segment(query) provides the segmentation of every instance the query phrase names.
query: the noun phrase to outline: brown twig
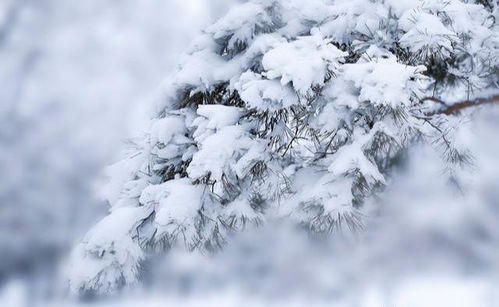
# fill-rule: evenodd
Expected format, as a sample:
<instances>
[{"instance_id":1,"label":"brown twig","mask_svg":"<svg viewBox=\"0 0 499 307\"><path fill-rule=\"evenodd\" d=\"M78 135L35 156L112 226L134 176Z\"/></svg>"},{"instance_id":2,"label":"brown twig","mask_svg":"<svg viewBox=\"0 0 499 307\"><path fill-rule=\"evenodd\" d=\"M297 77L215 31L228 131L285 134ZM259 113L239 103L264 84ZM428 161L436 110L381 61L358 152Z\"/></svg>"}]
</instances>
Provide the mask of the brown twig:
<instances>
[{"instance_id":1,"label":"brown twig","mask_svg":"<svg viewBox=\"0 0 499 307\"><path fill-rule=\"evenodd\" d=\"M467 108L481 105L486 104L490 104L499 103L499 94L488 97L480 98L471 100L467 100L456 103L426 114L426 115L430 116L439 114L443 114L450 115ZM422 99L422 101L429 100L435 101L444 102L436 98L431 97L427 97Z\"/></svg>"}]
</instances>

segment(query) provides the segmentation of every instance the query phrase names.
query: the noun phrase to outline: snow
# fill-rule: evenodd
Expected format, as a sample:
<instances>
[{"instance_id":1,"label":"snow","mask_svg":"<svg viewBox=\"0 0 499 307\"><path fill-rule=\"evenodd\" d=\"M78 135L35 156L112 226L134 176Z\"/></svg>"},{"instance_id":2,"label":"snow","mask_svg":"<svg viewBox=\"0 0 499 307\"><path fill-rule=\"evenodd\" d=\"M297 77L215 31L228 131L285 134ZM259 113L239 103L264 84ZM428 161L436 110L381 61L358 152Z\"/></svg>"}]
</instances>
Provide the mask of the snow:
<instances>
[{"instance_id":1,"label":"snow","mask_svg":"<svg viewBox=\"0 0 499 307\"><path fill-rule=\"evenodd\" d=\"M255 108L262 111L269 110L273 111L299 104L299 101L297 96L290 87L285 86L283 87L279 81L264 79L261 75L248 71L243 73L238 81L234 86L239 92L242 100L246 102L250 108Z\"/></svg>"},{"instance_id":2,"label":"snow","mask_svg":"<svg viewBox=\"0 0 499 307\"><path fill-rule=\"evenodd\" d=\"M360 0L337 0L332 7L332 16L327 19L320 27L321 31L326 37L330 37L335 41L341 43L347 43L353 40L352 34L357 26L358 25L362 26L364 23L364 19L360 17L366 12L369 12L366 14L372 14L376 12L378 5L374 2L368 2Z\"/></svg>"},{"instance_id":3,"label":"snow","mask_svg":"<svg viewBox=\"0 0 499 307\"><path fill-rule=\"evenodd\" d=\"M234 170L237 176L244 179L249 172L252 166L257 162L263 160L266 155L266 147L263 142L254 142L250 148L239 158L237 162L233 167Z\"/></svg>"},{"instance_id":4,"label":"snow","mask_svg":"<svg viewBox=\"0 0 499 307\"><path fill-rule=\"evenodd\" d=\"M367 158L364 154L359 144L352 144L342 147L335 155L332 164L328 167L328 171L335 175L339 175L351 173L353 171L359 171L369 184L373 184L377 182L385 183L385 179L376 166L370 161Z\"/></svg>"},{"instance_id":5,"label":"snow","mask_svg":"<svg viewBox=\"0 0 499 307\"><path fill-rule=\"evenodd\" d=\"M272 24L272 20L269 15L266 14L264 4L249 2L242 5L234 7L233 9L228 12L226 16L222 18L211 26L207 28L206 32L211 33L216 40L223 37L231 36L229 43L229 48L233 48L238 41L245 42L251 39L256 27L262 27L268 24Z\"/></svg>"},{"instance_id":6,"label":"snow","mask_svg":"<svg viewBox=\"0 0 499 307\"><path fill-rule=\"evenodd\" d=\"M280 213L284 215L291 214L291 216L301 222L307 222L310 218L307 212L310 208L323 208L321 215L330 215L335 218L339 215L352 212L355 210L351 205L353 198L351 190L352 179L344 176L335 176L324 171L311 168L303 168L294 174L295 179L294 190L299 191L290 200L289 207L280 209ZM313 214L312 217L317 217L317 214Z\"/></svg>"},{"instance_id":7,"label":"snow","mask_svg":"<svg viewBox=\"0 0 499 307\"><path fill-rule=\"evenodd\" d=\"M419 92L420 85L416 80L422 78L421 72L425 70L424 66L417 67L404 65L396 62L391 59L379 59L376 61L364 63L346 64L342 66L342 73L340 79L351 81L359 91L358 101L368 101L375 105L385 105L393 108L402 105L410 105L412 95Z\"/></svg>"},{"instance_id":8,"label":"snow","mask_svg":"<svg viewBox=\"0 0 499 307\"><path fill-rule=\"evenodd\" d=\"M106 170L106 175L113 180L109 180L108 184L100 190L100 193L103 198L108 200L112 203L116 203L124 199L131 199L127 197L123 197L123 186L135 177L138 169L143 165L145 158L145 154L138 154L130 155L126 158L110 166ZM128 195L133 199L135 195ZM135 183L140 185L140 182ZM126 204L128 202L125 200Z\"/></svg>"},{"instance_id":9,"label":"snow","mask_svg":"<svg viewBox=\"0 0 499 307\"><path fill-rule=\"evenodd\" d=\"M251 206L247 200L243 198L239 198L230 203L230 205L223 209L222 214L221 214L224 218L228 218L235 217L245 219L250 221L264 218L264 215L255 211Z\"/></svg>"},{"instance_id":10,"label":"snow","mask_svg":"<svg viewBox=\"0 0 499 307\"><path fill-rule=\"evenodd\" d=\"M193 224L196 216L204 203L205 188L199 185L193 185L188 177L180 179L174 179L161 184L151 185L145 188L140 198L141 203L154 207L155 215L154 224L157 231L156 236L160 238L164 237L175 238L181 234L187 245L194 241L196 235Z\"/></svg>"},{"instance_id":11,"label":"snow","mask_svg":"<svg viewBox=\"0 0 499 307\"><path fill-rule=\"evenodd\" d=\"M248 66L250 67L254 65L259 64L259 57L260 57L275 46L286 41L284 37L278 33L267 33L265 34L261 34L255 37L244 53L237 57L241 62L243 66Z\"/></svg>"},{"instance_id":12,"label":"snow","mask_svg":"<svg viewBox=\"0 0 499 307\"><path fill-rule=\"evenodd\" d=\"M322 35L318 29L312 29L312 36L299 37L294 41L280 44L265 54L262 60L262 64L266 72L265 74L267 78L272 79L280 78L281 85L285 85L291 81L295 90L302 95L306 95L313 86L322 86L328 74L336 72L339 63L346 54L338 49L327 40L323 39Z\"/></svg>"},{"instance_id":13,"label":"snow","mask_svg":"<svg viewBox=\"0 0 499 307\"><path fill-rule=\"evenodd\" d=\"M248 138L244 129L239 126L228 126L219 130L214 134L206 138L200 145L199 151L195 153L191 162L187 170L190 178L199 178L208 174L215 180L220 180L230 164L236 159L246 150L250 148L251 142Z\"/></svg>"},{"instance_id":14,"label":"snow","mask_svg":"<svg viewBox=\"0 0 499 307\"><path fill-rule=\"evenodd\" d=\"M163 144L168 144L176 135L181 134L185 134L186 130L185 123L181 117L169 117L167 118L162 118L155 122L151 128L151 142L154 144L159 142Z\"/></svg>"},{"instance_id":15,"label":"snow","mask_svg":"<svg viewBox=\"0 0 499 307\"><path fill-rule=\"evenodd\" d=\"M137 243L132 238L132 233L139 222L150 214L151 210L145 207L130 207L116 209L109 215L99 222L85 237L81 243L77 246L73 252L72 257L75 262L69 269L71 277L70 288L74 291L78 291L83 288L99 290L105 292L110 292L115 290L120 285L120 281L130 285L136 281L136 278L139 262L143 258L144 253Z\"/></svg>"},{"instance_id":16,"label":"snow","mask_svg":"<svg viewBox=\"0 0 499 307\"><path fill-rule=\"evenodd\" d=\"M172 222L182 223L189 222L201 207L202 203L204 188L201 186L192 185L189 179L182 179L180 180L175 180L167 182L161 187L167 195L166 197L160 200L155 222L161 226L167 225Z\"/></svg>"},{"instance_id":17,"label":"snow","mask_svg":"<svg viewBox=\"0 0 499 307\"><path fill-rule=\"evenodd\" d=\"M239 63L236 61L226 61L213 50L205 49L185 56L175 77L175 81L179 86L188 87L194 87L195 89L204 90L219 82L229 80L231 76L237 73L240 69Z\"/></svg>"},{"instance_id":18,"label":"snow","mask_svg":"<svg viewBox=\"0 0 499 307\"><path fill-rule=\"evenodd\" d=\"M198 107L197 112L200 115L207 118L208 122L205 128L208 129L219 129L228 126L236 124L243 113L243 109L235 107L219 105L202 105Z\"/></svg>"},{"instance_id":19,"label":"snow","mask_svg":"<svg viewBox=\"0 0 499 307\"><path fill-rule=\"evenodd\" d=\"M471 3L466 3L459 1L452 1L443 7L443 11L454 21L451 26L452 31L458 34L466 34L475 36L478 40L483 37L491 36L492 34L487 23L483 23L482 20L486 19L486 14L480 5Z\"/></svg>"},{"instance_id":20,"label":"snow","mask_svg":"<svg viewBox=\"0 0 499 307\"><path fill-rule=\"evenodd\" d=\"M402 46L407 48L416 53L429 49L437 55L441 52L444 57L448 57L453 48L452 43L456 41L456 34L445 27L437 16L426 13L418 9L414 9L405 12L401 17L399 23L400 27L406 32L399 40Z\"/></svg>"}]
</instances>

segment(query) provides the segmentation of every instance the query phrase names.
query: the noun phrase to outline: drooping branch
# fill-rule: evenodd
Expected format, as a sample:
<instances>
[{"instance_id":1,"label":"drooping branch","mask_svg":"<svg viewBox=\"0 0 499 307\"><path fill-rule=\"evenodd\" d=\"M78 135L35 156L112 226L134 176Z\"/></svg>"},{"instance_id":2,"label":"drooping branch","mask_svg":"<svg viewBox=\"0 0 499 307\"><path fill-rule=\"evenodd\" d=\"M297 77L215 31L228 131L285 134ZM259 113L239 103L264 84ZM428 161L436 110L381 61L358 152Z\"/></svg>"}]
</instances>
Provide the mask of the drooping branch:
<instances>
[{"instance_id":1,"label":"drooping branch","mask_svg":"<svg viewBox=\"0 0 499 307\"><path fill-rule=\"evenodd\" d=\"M450 115L470 107L473 107L485 104L499 104L499 94L497 94L492 96L463 101L450 105L448 105L438 110L426 114L430 116L438 114L443 114ZM443 101L439 99L431 97L427 97L422 99L422 101L430 100L438 102L443 104Z\"/></svg>"}]
</instances>

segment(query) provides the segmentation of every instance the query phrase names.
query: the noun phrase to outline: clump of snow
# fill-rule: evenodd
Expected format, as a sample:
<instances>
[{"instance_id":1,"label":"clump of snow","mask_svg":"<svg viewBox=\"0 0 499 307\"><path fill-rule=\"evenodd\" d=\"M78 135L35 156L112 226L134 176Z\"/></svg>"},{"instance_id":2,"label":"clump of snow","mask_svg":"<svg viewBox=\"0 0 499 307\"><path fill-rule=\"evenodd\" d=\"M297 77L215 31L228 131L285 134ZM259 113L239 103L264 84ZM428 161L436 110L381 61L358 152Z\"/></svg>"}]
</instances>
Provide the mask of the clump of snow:
<instances>
[{"instance_id":1,"label":"clump of snow","mask_svg":"<svg viewBox=\"0 0 499 307\"><path fill-rule=\"evenodd\" d=\"M368 101L376 105L384 105L392 107L411 104L411 98L414 93L418 93L420 86L416 80L422 77L420 73L426 69L422 66L418 67L409 66L398 63L390 59L380 59L376 61L364 63L346 64L342 66L342 73L340 79L347 80L353 83L359 92L359 101Z\"/></svg>"},{"instance_id":2,"label":"clump of snow","mask_svg":"<svg viewBox=\"0 0 499 307\"><path fill-rule=\"evenodd\" d=\"M424 56L429 56L431 52L436 56L443 58L449 57L453 49L452 43L456 41L456 34L443 25L439 17L424 12L419 9L413 9L405 12L401 17L399 22L401 29L406 32L400 39L401 46L409 48L413 52L417 54L425 52Z\"/></svg>"},{"instance_id":3,"label":"clump of snow","mask_svg":"<svg viewBox=\"0 0 499 307\"><path fill-rule=\"evenodd\" d=\"M249 2L234 8L224 17L211 26L207 28L206 32L212 34L215 39L230 37L227 48L231 49L235 48L237 44L243 44L251 40L258 28L263 28L273 25L273 20L266 10L266 6L262 3Z\"/></svg>"},{"instance_id":4,"label":"clump of snow","mask_svg":"<svg viewBox=\"0 0 499 307\"><path fill-rule=\"evenodd\" d=\"M258 74L248 71L241 75L240 79L235 83L234 87L238 90L241 97L248 105L249 107L264 111L267 110L276 110L289 107L298 104L299 102L298 98L292 89L286 86L282 86L280 82L276 80L269 80Z\"/></svg>"},{"instance_id":5,"label":"clump of snow","mask_svg":"<svg viewBox=\"0 0 499 307\"><path fill-rule=\"evenodd\" d=\"M166 236L173 237L177 235L181 235L185 241L189 243L193 241L196 234L192 232L192 224L200 209L204 202L205 188L201 186L192 184L188 178L173 180L161 184L148 186L143 192L141 196L141 203L152 205L156 213L154 221L157 228L157 232L156 236L160 238Z\"/></svg>"},{"instance_id":6,"label":"clump of snow","mask_svg":"<svg viewBox=\"0 0 499 307\"><path fill-rule=\"evenodd\" d=\"M239 119L242 115L243 109L239 108L220 105L201 105L197 110L198 114L208 119L205 129L219 129L227 126L236 124Z\"/></svg>"},{"instance_id":7,"label":"clump of snow","mask_svg":"<svg viewBox=\"0 0 499 307\"><path fill-rule=\"evenodd\" d=\"M237 160L242 154L246 150L250 148L252 144L243 128L239 126L229 126L221 129L214 134L206 138L200 145L200 150L194 154L193 158L187 170L190 177L194 178L198 178L208 174L216 179L220 179L229 165L231 165L230 161Z\"/></svg>"},{"instance_id":8,"label":"clump of snow","mask_svg":"<svg viewBox=\"0 0 499 307\"><path fill-rule=\"evenodd\" d=\"M70 273L72 278L70 285L74 292L82 289L95 290L106 292L111 292L122 286L132 284L136 281L136 277L140 263L144 256L143 252L139 245L132 238L134 232L142 219L146 218L150 214L151 209L144 207L130 207L115 209L112 214L108 216L101 221L87 234L83 240L75 249L72 256L75 262L70 268Z\"/></svg>"},{"instance_id":9,"label":"clump of snow","mask_svg":"<svg viewBox=\"0 0 499 307\"><path fill-rule=\"evenodd\" d=\"M282 85L292 82L294 89L304 96L313 86L319 86L323 85L328 75L333 74L337 71L339 63L347 55L330 43L331 41L324 38L318 29L312 29L312 35L298 38L294 41L280 44L265 54L262 60L262 64L266 71L265 75L270 79L279 78Z\"/></svg>"}]
</instances>

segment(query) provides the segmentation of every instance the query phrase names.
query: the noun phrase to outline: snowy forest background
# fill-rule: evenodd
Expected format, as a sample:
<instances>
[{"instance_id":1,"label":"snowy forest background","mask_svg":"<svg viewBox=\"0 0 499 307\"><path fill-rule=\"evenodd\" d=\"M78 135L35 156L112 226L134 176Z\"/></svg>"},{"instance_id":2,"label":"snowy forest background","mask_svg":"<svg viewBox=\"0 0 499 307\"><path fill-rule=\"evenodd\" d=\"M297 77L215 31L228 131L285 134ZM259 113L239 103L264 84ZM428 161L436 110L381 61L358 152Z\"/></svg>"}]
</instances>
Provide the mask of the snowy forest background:
<instances>
[{"instance_id":1,"label":"snowy forest background","mask_svg":"<svg viewBox=\"0 0 499 307\"><path fill-rule=\"evenodd\" d=\"M119 291L110 283L100 287L112 289L103 295L99 290L101 280L86 281L82 278L92 269L82 260L74 260L70 253L77 248L89 229L109 213L103 194L109 193L105 167L120 159L129 138L142 137L148 130L151 111L168 88L169 76L185 58L182 53L209 44L201 40L191 44L195 36L244 0L125 0L119 1L1 0L0 8L0 306L177 306L267 306L272 304L359 306L496 306L499 302L496 289L499 279L499 107L493 103L471 108L450 119L454 145L470 154L465 167L451 170L429 144L409 148L403 168L391 172L388 187L367 201L359 214L363 217L361 231L337 231L330 235L310 233L285 220L273 220L230 235L230 243L218 252L172 248L166 254L154 255L143 266L142 276ZM499 35L495 19L499 18L497 5L489 1L476 1L491 17L483 17L477 10L458 6L457 15L438 15L447 27L446 18L466 31L472 16L484 18L492 42L485 47L473 46L468 52L490 51L486 77L474 65L465 77L468 85L446 89L440 96L451 102L497 95ZM294 50L283 47L265 68L281 78L287 73L296 88L299 81L306 85L308 79L293 80L294 69L286 71L287 55ZM323 12L320 3L329 1L293 1L288 2L311 21ZM378 49L358 45L359 62L391 57ZM262 81L258 74L247 74L235 86L243 99L255 99L242 82ZM213 115L208 109L202 114L215 125L227 125L232 119ZM358 39L371 42L388 40L385 33L378 32ZM245 9L224 19L243 26ZM383 1L402 11L414 1ZM302 30L296 23L285 29L294 40ZM213 71L200 72L205 86L217 72L215 65ZM431 18L424 25L438 37L440 29ZM226 31L223 20L210 29L215 36ZM473 29L470 25L472 39L487 36L482 28ZM335 62L341 56L338 50L321 56ZM236 42L229 43L239 53L247 46ZM305 30L314 39L323 38L316 30ZM286 147L278 153L283 157L295 149ZM326 117L319 125L332 124L334 118ZM375 171L367 170L375 180L383 181ZM440 1L427 1L435 12ZM331 29L349 29L342 23L333 25ZM429 100L431 108L438 109L439 102ZM266 51L266 40L256 47ZM431 42L446 47L446 40ZM195 191L179 185L186 194ZM283 95L273 89L269 96ZM310 177L302 180L313 182L319 178ZM241 31L241 42L249 35ZM71 289L70 277L78 290ZM195 126L199 129L203 122L198 120ZM449 38L449 44L460 44ZM310 41L303 40L304 49Z\"/></svg>"}]
</instances>

